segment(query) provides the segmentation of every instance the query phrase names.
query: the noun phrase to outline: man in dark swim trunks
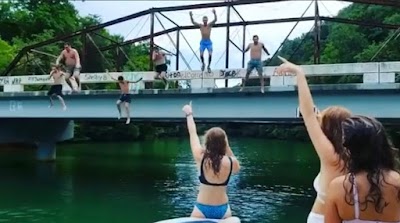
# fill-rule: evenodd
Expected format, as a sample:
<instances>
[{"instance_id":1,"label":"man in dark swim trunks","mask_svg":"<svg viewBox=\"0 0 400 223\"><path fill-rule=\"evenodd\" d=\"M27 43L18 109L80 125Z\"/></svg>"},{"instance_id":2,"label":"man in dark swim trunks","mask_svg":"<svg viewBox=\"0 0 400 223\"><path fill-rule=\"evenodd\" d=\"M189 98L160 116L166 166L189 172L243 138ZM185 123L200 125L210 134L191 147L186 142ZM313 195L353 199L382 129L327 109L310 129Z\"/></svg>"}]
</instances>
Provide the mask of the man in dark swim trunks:
<instances>
[{"instance_id":1,"label":"man in dark swim trunks","mask_svg":"<svg viewBox=\"0 0 400 223\"><path fill-rule=\"evenodd\" d=\"M121 90L121 95L119 99L118 99L116 103L119 114L118 117L119 120L121 117L121 104L123 104L125 108L126 112L127 118L126 124L130 124L130 108L131 98L129 86L130 83L137 83L142 80L142 78L137 81L130 81L124 80L123 76L119 76L117 80L113 77L108 73L108 74L111 78L112 79L118 82L118 84Z\"/></svg>"},{"instance_id":2,"label":"man in dark swim trunks","mask_svg":"<svg viewBox=\"0 0 400 223\"><path fill-rule=\"evenodd\" d=\"M155 79L162 79L165 85L165 89L166 91L169 87L169 84L167 79L166 78L166 74L168 67L167 68L165 53L160 51L158 47L156 47L153 53L152 58L154 62L155 66L155 70L157 74L156 73Z\"/></svg>"},{"instance_id":3,"label":"man in dark swim trunks","mask_svg":"<svg viewBox=\"0 0 400 223\"><path fill-rule=\"evenodd\" d=\"M52 97L56 95L63 107L63 110L66 110L67 108L64 101L62 91L62 77L65 76L65 73L61 71L61 67L58 65L54 66L53 66L52 70L50 73L50 78L53 78L54 82L51 87L47 94L49 96L50 102L49 108L51 108L53 105L53 101Z\"/></svg>"}]
</instances>

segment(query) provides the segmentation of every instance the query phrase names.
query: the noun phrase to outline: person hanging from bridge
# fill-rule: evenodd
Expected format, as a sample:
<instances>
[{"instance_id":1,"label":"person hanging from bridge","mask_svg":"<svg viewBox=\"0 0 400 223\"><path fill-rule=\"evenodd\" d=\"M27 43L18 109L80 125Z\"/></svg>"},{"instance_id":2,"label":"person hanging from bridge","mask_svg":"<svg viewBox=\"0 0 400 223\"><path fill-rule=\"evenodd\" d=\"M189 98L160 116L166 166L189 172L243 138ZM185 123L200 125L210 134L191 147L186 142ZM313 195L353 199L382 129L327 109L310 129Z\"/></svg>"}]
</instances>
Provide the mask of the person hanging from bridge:
<instances>
[{"instance_id":1,"label":"person hanging from bridge","mask_svg":"<svg viewBox=\"0 0 400 223\"><path fill-rule=\"evenodd\" d=\"M141 78L136 81L132 81L124 80L124 77L122 76L118 76L118 78L116 80L107 70L107 73L110 77L113 80L117 82L119 86L121 91L121 95L119 99L118 99L116 103L118 111L118 119L121 119L121 105L124 105L127 117L126 124L130 124L130 108L131 98L129 86L130 83L137 83L141 81L143 79Z\"/></svg>"},{"instance_id":2,"label":"person hanging from bridge","mask_svg":"<svg viewBox=\"0 0 400 223\"><path fill-rule=\"evenodd\" d=\"M153 53L152 57L153 61L154 61L156 74L155 79L162 79L165 85L165 90L167 90L169 86L169 83L166 77L166 74L168 67L166 63L166 53L162 51L160 51L159 47L155 47Z\"/></svg>"},{"instance_id":3,"label":"person hanging from bridge","mask_svg":"<svg viewBox=\"0 0 400 223\"><path fill-rule=\"evenodd\" d=\"M212 11L214 15L214 20L209 23L208 22L208 17L206 16L203 17L203 23L201 24L194 21L193 17L193 13L191 11L190 13L191 23L192 21L193 25L198 26L200 27L201 37L202 38L200 42L200 56L202 64L201 70L204 71L205 67L204 56L204 51L207 50L209 55L208 58L208 65L207 69L208 73L211 73L211 69L210 67L212 59L213 44L210 38L211 34L211 30L213 26L217 21L217 17L215 9L212 10Z\"/></svg>"},{"instance_id":4,"label":"person hanging from bridge","mask_svg":"<svg viewBox=\"0 0 400 223\"><path fill-rule=\"evenodd\" d=\"M253 38L253 43L250 43L244 51L245 52L249 51L250 49L250 60L247 65L247 68L245 80L243 81L242 86L240 90L241 91L244 89L245 85L248 80L251 73L255 68L260 78L261 92L264 93L264 85L263 70L262 55L262 51L263 49L268 56L270 55L268 51L263 43L259 42L259 38L258 35L254 35Z\"/></svg>"},{"instance_id":5,"label":"person hanging from bridge","mask_svg":"<svg viewBox=\"0 0 400 223\"><path fill-rule=\"evenodd\" d=\"M60 65L56 65L54 66L53 66L51 71L50 74L50 78L53 78L53 84L52 84L50 89L47 94L49 97L50 103L49 108L53 107L53 101L52 97L56 95L63 107L63 111L67 109L67 107L63 98L62 89L62 79L64 75L65 77L65 73L61 71L61 67Z\"/></svg>"},{"instance_id":6,"label":"person hanging from bridge","mask_svg":"<svg viewBox=\"0 0 400 223\"><path fill-rule=\"evenodd\" d=\"M236 158L229 145L227 136L224 130L218 127L215 127L208 130L205 135L205 141L204 148L201 144L197 134L196 125L193 116L192 103L187 104L182 109L186 116L188 132L189 132L191 150L197 167L200 173L199 179L200 183L199 191L196 204L191 214L191 217L214 219L225 219L231 217L231 211L228 203L227 188L231 174L236 174L240 169L239 161Z\"/></svg>"},{"instance_id":7,"label":"person hanging from bridge","mask_svg":"<svg viewBox=\"0 0 400 223\"><path fill-rule=\"evenodd\" d=\"M64 43L64 48L59 56L56 61L56 65L60 64L61 60L64 62L66 70L67 75L66 76L66 81L69 86L70 86L71 90L76 91L73 86L70 80L71 77L74 77L75 80L77 85L77 90L81 89L80 88L80 76L79 78L81 67L80 58L79 54L77 50L71 47L71 46L72 45L67 42Z\"/></svg>"}]
</instances>

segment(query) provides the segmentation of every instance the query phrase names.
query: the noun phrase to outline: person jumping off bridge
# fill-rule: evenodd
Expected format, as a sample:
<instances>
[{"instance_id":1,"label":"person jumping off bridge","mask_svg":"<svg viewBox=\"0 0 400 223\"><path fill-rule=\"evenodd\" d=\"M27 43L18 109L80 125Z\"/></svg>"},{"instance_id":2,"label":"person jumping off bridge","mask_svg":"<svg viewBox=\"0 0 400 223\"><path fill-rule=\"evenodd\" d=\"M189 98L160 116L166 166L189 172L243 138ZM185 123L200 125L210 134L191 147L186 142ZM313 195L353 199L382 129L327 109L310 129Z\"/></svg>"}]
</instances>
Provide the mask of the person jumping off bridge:
<instances>
[{"instance_id":1,"label":"person jumping off bridge","mask_svg":"<svg viewBox=\"0 0 400 223\"><path fill-rule=\"evenodd\" d=\"M118 78L116 79L109 74L107 70L107 73L110 77L112 79L115 81L117 81L121 91L121 95L119 99L118 99L116 103L118 111L119 112L118 119L121 119L121 106L122 102L124 104L127 117L126 125L130 124L130 108L131 98L129 86L130 83L137 83L143 79L141 78L136 81L132 81L124 80L123 76L118 76Z\"/></svg>"},{"instance_id":2,"label":"person jumping off bridge","mask_svg":"<svg viewBox=\"0 0 400 223\"><path fill-rule=\"evenodd\" d=\"M59 56L56 61L56 65L59 65L62 59L64 63L66 68L66 74L67 72L66 78L66 82L74 92L74 89L69 78L74 77L75 80L77 84L77 88L79 91L80 87L80 82L79 78L81 67L80 61L80 57L78 52L76 49L72 48L70 44L66 42L65 44L64 42L64 48Z\"/></svg>"},{"instance_id":3,"label":"person jumping off bridge","mask_svg":"<svg viewBox=\"0 0 400 223\"><path fill-rule=\"evenodd\" d=\"M259 42L259 38L258 35L254 35L253 38L253 43L250 43L246 49L243 51L246 52L250 49L250 60L247 65L247 70L245 79L242 84L240 91L242 91L245 86L245 85L248 80L251 73L253 69L256 69L260 78L261 92L264 93L264 85L263 72L262 59L261 61L262 55L262 50L264 50L268 56L270 55L268 51L263 43Z\"/></svg>"},{"instance_id":4,"label":"person jumping off bridge","mask_svg":"<svg viewBox=\"0 0 400 223\"><path fill-rule=\"evenodd\" d=\"M152 58L155 64L155 68L156 74L155 79L162 79L165 85L165 90L167 90L169 86L169 83L166 77L166 73L168 68L166 62L166 53L162 51L160 51L159 47L155 47L154 51L153 52Z\"/></svg>"},{"instance_id":5,"label":"person jumping off bridge","mask_svg":"<svg viewBox=\"0 0 400 223\"><path fill-rule=\"evenodd\" d=\"M199 26L200 28L202 38L200 44L200 56L202 64L201 70L204 71L205 67L204 56L204 51L207 49L209 55L208 60L208 65L207 69L208 73L211 73L211 69L210 66L212 58L213 45L211 40L210 38L212 26L216 24L217 18L215 10L213 9L212 11L214 15L214 20L209 23L208 22L208 17L206 16L203 17L203 24L200 24L194 21L193 17L193 13L191 11L190 14L191 21L195 26Z\"/></svg>"},{"instance_id":6,"label":"person jumping off bridge","mask_svg":"<svg viewBox=\"0 0 400 223\"><path fill-rule=\"evenodd\" d=\"M53 78L54 83L52 85L50 89L47 94L49 96L50 102L49 108L51 108L53 105L53 101L52 97L56 95L63 107L63 110L66 110L67 108L63 98L62 89L62 85L61 80L62 82L62 76L65 76L65 73L61 71L61 66L59 65L57 65L52 67L52 71L50 73L50 78Z\"/></svg>"}]
</instances>

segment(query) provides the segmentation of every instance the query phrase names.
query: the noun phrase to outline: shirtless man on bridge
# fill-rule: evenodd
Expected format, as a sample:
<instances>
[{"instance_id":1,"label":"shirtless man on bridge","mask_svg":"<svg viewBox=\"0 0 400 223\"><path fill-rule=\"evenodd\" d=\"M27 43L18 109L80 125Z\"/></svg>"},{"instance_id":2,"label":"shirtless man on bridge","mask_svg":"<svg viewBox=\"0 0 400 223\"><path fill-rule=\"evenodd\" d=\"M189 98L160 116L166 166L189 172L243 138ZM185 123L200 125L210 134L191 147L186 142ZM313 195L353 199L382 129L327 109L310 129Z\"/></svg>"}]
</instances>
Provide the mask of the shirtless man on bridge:
<instances>
[{"instance_id":1,"label":"shirtless man on bridge","mask_svg":"<svg viewBox=\"0 0 400 223\"><path fill-rule=\"evenodd\" d=\"M263 43L259 42L259 38L256 34L253 37L253 43L250 43L244 52L246 52L250 50L250 60L247 65L247 70L245 79L242 84L240 91L242 91L245 86L245 85L248 80L251 73L253 69L256 69L260 78L261 90L262 93L264 93L264 85L263 72L262 59L261 61L262 55L262 50L264 50L268 56L270 55L268 51Z\"/></svg>"},{"instance_id":2,"label":"shirtless man on bridge","mask_svg":"<svg viewBox=\"0 0 400 223\"><path fill-rule=\"evenodd\" d=\"M60 61L63 60L65 67L67 75L66 76L66 81L72 90L74 90L70 80L71 77L75 77L74 78L77 84L77 88L80 89L80 82L79 78L81 67L80 61L80 57L78 52L76 49L72 48L70 44L66 42L65 44L64 42L64 49L59 56L56 61L56 65L59 65Z\"/></svg>"},{"instance_id":3,"label":"shirtless man on bridge","mask_svg":"<svg viewBox=\"0 0 400 223\"><path fill-rule=\"evenodd\" d=\"M50 103L49 107L50 109L53 105L53 101L52 97L55 96L58 98L63 107L63 110L66 110L67 108L63 98L62 89L62 81L64 74L65 76L64 72L61 71L61 69L60 65L57 65L52 67L52 71L50 73L50 78L53 78L54 83L52 85L50 89L47 94L49 97Z\"/></svg>"},{"instance_id":4,"label":"shirtless man on bridge","mask_svg":"<svg viewBox=\"0 0 400 223\"><path fill-rule=\"evenodd\" d=\"M119 99L117 100L116 104L118 111L118 119L121 119L121 105L123 104L125 108L127 118L126 123L127 125L130 124L130 112L131 96L129 86L130 83L136 83L140 82L143 78L139 78L141 79L135 81L131 81L125 80L123 76L118 76L117 80L116 78L114 78L107 70L107 73L111 79L117 82L119 86L121 91L121 95Z\"/></svg>"},{"instance_id":5,"label":"shirtless man on bridge","mask_svg":"<svg viewBox=\"0 0 400 223\"><path fill-rule=\"evenodd\" d=\"M204 51L207 49L209 55L208 60L208 65L207 69L208 73L211 73L211 69L210 66L212 58L213 45L211 40L210 38L212 26L216 24L217 18L215 10L213 9L212 11L214 15L214 20L209 23L208 22L208 17L206 16L203 17L203 23L201 24L194 21L193 17L193 13L191 11L190 14L191 21L195 26L199 26L200 28L202 38L200 44L200 56L202 64L201 70L204 71L205 67L204 56Z\"/></svg>"},{"instance_id":6,"label":"shirtless man on bridge","mask_svg":"<svg viewBox=\"0 0 400 223\"><path fill-rule=\"evenodd\" d=\"M155 47L152 57L153 61L154 61L156 74L155 79L162 79L165 85L165 89L166 91L169 87L169 83L166 77L166 73L168 69L168 67L166 63L166 53L162 51L160 51L159 47Z\"/></svg>"}]
</instances>

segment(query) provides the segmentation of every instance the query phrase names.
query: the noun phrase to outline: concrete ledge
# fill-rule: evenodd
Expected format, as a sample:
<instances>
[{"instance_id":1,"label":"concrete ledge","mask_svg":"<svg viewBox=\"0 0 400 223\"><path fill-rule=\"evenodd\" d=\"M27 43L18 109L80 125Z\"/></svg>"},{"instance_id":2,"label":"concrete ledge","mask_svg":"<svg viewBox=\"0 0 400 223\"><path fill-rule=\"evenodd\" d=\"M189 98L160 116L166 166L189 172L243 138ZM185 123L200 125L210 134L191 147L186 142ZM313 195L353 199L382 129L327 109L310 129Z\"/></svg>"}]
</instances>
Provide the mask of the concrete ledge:
<instances>
[{"instance_id":1,"label":"concrete ledge","mask_svg":"<svg viewBox=\"0 0 400 223\"><path fill-rule=\"evenodd\" d=\"M234 87L232 88L214 88L192 89L172 89L168 90L154 89L147 89L136 91L132 91L130 92L138 97L142 95L177 95L200 94L237 94L260 93L260 87L246 87L243 91L239 93L240 87ZM335 85L331 84L325 85L309 85L312 92L333 92L364 91L400 90L400 83L386 83L384 84L347 84ZM120 90L84 90L80 92L63 92L66 96L70 97L90 95L120 95ZM25 92L0 92L0 97L42 97L47 96L47 91L30 91ZM269 86L265 88L265 93L272 93L293 92L297 91L297 86Z\"/></svg>"}]
</instances>

